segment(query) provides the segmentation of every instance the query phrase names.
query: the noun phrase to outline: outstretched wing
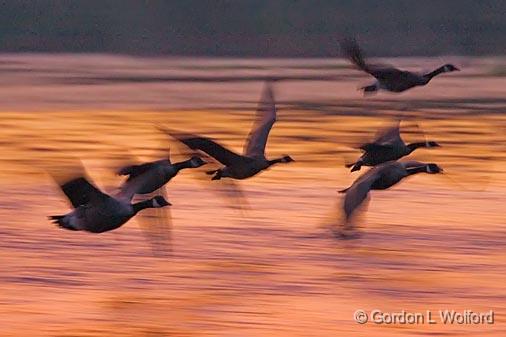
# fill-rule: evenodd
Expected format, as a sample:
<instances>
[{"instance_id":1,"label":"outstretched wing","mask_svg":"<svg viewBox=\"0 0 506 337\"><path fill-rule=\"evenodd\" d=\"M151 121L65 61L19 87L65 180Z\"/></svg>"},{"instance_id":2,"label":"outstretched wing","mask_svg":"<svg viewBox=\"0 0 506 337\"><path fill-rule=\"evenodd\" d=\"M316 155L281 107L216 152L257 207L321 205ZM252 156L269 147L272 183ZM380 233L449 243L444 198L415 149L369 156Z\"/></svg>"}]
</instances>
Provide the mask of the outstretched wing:
<instances>
[{"instance_id":1,"label":"outstretched wing","mask_svg":"<svg viewBox=\"0 0 506 337\"><path fill-rule=\"evenodd\" d=\"M221 163L226 166L233 166L244 161L243 157L240 155L227 149L221 145L209 138L185 133L175 132L165 129L161 129L162 131L178 140L184 144L188 147L193 150L199 150L204 152L217 160Z\"/></svg>"},{"instance_id":2,"label":"outstretched wing","mask_svg":"<svg viewBox=\"0 0 506 337\"><path fill-rule=\"evenodd\" d=\"M355 39L344 39L340 44L341 49L345 57L358 68L363 71L368 73L373 76L379 80L400 76L404 72L391 66L378 64L370 64L366 63L362 51L359 46Z\"/></svg>"},{"instance_id":3,"label":"outstretched wing","mask_svg":"<svg viewBox=\"0 0 506 337\"><path fill-rule=\"evenodd\" d=\"M150 208L145 210L138 215L138 219L140 227L147 240L151 246L155 256L160 256L170 254L172 251L172 231L173 227L172 216L170 207L164 207L160 208ZM168 200L166 188L162 187L156 191L146 195L142 195L143 199L151 198L157 195L164 197L164 199Z\"/></svg>"},{"instance_id":4,"label":"outstretched wing","mask_svg":"<svg viewBox=\"0 0 506 337\"><path fill-rule=\"evenodd\" d=\"M248 157L265 157L265 149L269 133L276 120L276 110L274 96L271 83L267 82L264 87L261 98L257 109L255 122L248 136L248 138L243 151L243 154Z\"/></svg>"},{"instance_id":5,"label":"outstretched wing","mask_svg":"<svg viewBox=\"0 0 506 337\"><path fill-rule=\"evenodd\" d=\"M403 147L405 144L400 135L400 120L396 120L394 124L386 128L380 129L376 134L373 141L371 142L360 145L361 146L357 147L365 152L390 151L399 147Z\"/></svg>"},{"instance_id":6,"label":"outstretched wing","mask_svg":"<svg viewBox=\"0 0 506 337\"><path fill-rule=\"evenodd\" d=\"M360 69L364 71L368 72L368 67L363 56L363 53L355 39L348 38L340 42L340 47L343 54L347 59Z\"/></svg>"},{"instance_id":7,"label":"outstretched wing","mask_svg":"<svg viewBox=\"0 0 506 337\"><path fill-rule=\"evenodd\" d=\"M374 144L381 145L391 145L389 146L405 145L400 135L400 119L398 119L390 126L382 129L378 131L373 142Z\"/></svg>"},{"instance_id":8,"label":"outstretched wing","mask_svg":"<svg viewBox=\"0 0 506 337\"><path fill-rule=\"evenodd\" d=\"M108 198L108 196L102 192L96 187L89 182L83 177L78 177L67 182L59 186L70 201L73 207L76 208L84 204L91 202L99 201Z\"/></svg>"},{"instance_id":9,"label":"outstretched wing","mask_svg":"<svg viewBox=\"0 0 506 337\"><path fill-rule=\"evenodd\" d=\"M375 181L381 177L381 171L383 168L383 166L378 166L361 175L349 188L342 191L346 193L344 199L343 207L345 212L346 220L350 219L354 212L363 202L366 198L371 188Z\"/></svg>"}]
</instances>

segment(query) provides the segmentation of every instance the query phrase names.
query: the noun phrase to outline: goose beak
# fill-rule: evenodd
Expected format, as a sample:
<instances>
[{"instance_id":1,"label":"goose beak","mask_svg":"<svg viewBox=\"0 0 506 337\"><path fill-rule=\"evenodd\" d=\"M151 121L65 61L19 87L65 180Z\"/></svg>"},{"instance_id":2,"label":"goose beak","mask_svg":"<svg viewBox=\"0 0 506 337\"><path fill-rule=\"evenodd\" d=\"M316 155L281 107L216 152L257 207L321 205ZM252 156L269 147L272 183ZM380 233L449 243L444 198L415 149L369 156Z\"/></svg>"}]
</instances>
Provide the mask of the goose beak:
<instances>
[{"instance_id":1,"label":"goose beak","mask_svg":"<svg viewBox=\"0 0 506 337\"><path fill-rule=\"evenodd\" d=\"M156 207L160 207L171 206L173 205L162 197L157 197L153 199L153 205Z\"/></svg>"},{"instance_id":2,"label":"goose beak","mask_svg":"<svg viewBox=\"0 0 506 337\"><path fill-rule=\"evenodd\" d=\"M169 202L165 200L165 202L164 200L161 204L160 202L160 206L164 207L167 206L171 206L173 205Z\"/></svg>"}]
</instances>

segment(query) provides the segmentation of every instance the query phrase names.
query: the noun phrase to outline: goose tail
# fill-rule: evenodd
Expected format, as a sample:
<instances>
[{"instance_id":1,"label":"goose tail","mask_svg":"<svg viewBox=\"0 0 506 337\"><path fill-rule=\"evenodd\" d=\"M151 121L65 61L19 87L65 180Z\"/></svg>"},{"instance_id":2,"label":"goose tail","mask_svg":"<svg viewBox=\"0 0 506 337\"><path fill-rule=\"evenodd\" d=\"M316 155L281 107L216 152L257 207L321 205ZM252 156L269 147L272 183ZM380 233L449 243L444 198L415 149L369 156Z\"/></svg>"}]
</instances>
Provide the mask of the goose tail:
<instances>
[{"instance_id":1,"label":"goose tail","mask_svg":"<svg viewBox=\"0 0 506 337\"><path fill-rule=\"evenodd\" d=\"M48 216L48 219L52 221L53 223L57 223L58 222L65 217L63 216L65 215L51 215L53 216Z\"/></svg>"},{"instance_id":2,"label":"goose tail","mask_svg":"<svg viewBox=\"0 0 506 337\"><path fill-rule=\"evenodd\" d=\"M359 88L359 90L362 90L365 96L373 94L377 92L378 90L378 86L375 84L371 84L373 85L364 86Z\"/></svg>"},{"instance_id":3,"label":"goose tail","mask_svg":"<svg viewBox=\"0 0 506 337\"><path fill-rule=\"evenodd\" d=\"M65 215L51 215L53 216L48 216L48 219L52 221L51 222L57 225L58 227L75 231L79 229L77 229L66 222L64 221L65 217Z\"/></svg>"},{"instance_id":4,"label":"goose tail","mask_svg":"<svg viewBox=\"0 0 506 337\"><path fill-rule=\"evenodd\" d=\"M349 164L346 165L347 168L350 168L351 166L351 172L358 171L360 170L363 163L362 161L357 161L357 162Z\"/></svg>"}]
</instances>

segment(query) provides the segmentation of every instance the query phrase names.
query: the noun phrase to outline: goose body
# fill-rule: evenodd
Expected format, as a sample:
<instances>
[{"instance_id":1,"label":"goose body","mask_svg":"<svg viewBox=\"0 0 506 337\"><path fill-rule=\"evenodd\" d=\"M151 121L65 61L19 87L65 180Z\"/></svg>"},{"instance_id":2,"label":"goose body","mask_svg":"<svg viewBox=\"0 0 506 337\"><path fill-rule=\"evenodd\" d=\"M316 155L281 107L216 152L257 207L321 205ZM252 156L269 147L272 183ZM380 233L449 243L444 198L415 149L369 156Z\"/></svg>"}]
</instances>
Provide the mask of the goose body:
<instances>
[{"instance_id":1,"label":"goose body","mask_svg":"<svg viewBox=\"0 0 506 337\"><path fill-rule=\"evenodd\" d=\"M419 142L407 144L402 140L400 133L400 120L397 120L394 125L379 131L372 142L361 145L359 148L365 153L355 162L346 166L351 168L351 172L360 170L361 166L374 166L385 162L397 160L408 155L418 148L422 147L431 148L440 146L437 142L431 141Z\"/></svg>"},{"instance_id":2,"label":"goose body","mask_svg":"<svg viewBox=\"0 0 506 337\"><path fill-rule=\"evenodd\" d=\"M147 208L158 208L170 205L164 198L160 196L133 204L130 203L130 200L117 198L107 195L94 186L85 177L78 177L59 186L73 205L74 210L68 214L51 216L49 218L60 227L71 230L81 230L96 233L100 233L116 229L125 223L140 211Z\"/></svg>"},{"instance_id":3,"label":"goose body","mask_svg":"<svg viewBox=\"0 0 506 337\"><path fill-rule=\"evenodd\" d=\"M361 50L355 40L346 40L341 43L341 48L345 57L349 59L357 68L373 76L377 80L372 84L361 88L365 94L374 93L381 89L392 92L399 93L417 86L423 86L427 84L436 76L448 72L458 71L458 68L451 64L446 64L430 72L422 74L398 69L394 67L381 65L375 65L366 63Z\"/></svg>"},{"instance_id":4,"label":"goose body","mask_svg":"<svg viewBox=\"0 0 506 337\"><path fill-rule=\"evenodd\" d=\"M392 161L377 166L371 169L359 177L350 187L340 191L340 193L345 193L344 202L343 207L347 221L367 197L370 190L385 190L398 183L403 179L411 175L419 173L425 173L434 174L442 172L441 168L435 164L431 163L423 163L415 161L410 161L402 162Z\"/></svg>"},{"instance_id":5,"label":"goose body","mask_svg":"<svg viewBox=\"0 0 506 337\"><path fill-rule=\"evenodd\" d=\"M161 188L177 175L181 170L189 168L198 168L206 163L200 158L195 156L190 159L185 161L175 163L171 163L169 159L165 159L146 163L138 165L125 166L118 171L118 175L129 176L121 186L120 191L117 196L124 199L131 200L135 194L149 194Z\"/></svg>"},{"instance_id":6,"label":"goose body","mask_svg":"<svg viewBox=\"0 0 506 337\"><path fill-rule=\"evenodd\" d=\"M273 92L270 84L267 84L262 95L261 101L257 110L256 119L250 132L246 143L242 155L234 152L226 148L210 138L177 132L166 131L168 134L177 139L191 149L201 151L212 157L225 166L221 168L206 173L213 176L212 181L227 177L235 179L244 179L249 178L266 169L278 163L286 163L294 161L291 157L287 155L276 159L270 160L265 157L265 149L269 133L276 120L276 110Z\"/></svg>"}]
</instances>

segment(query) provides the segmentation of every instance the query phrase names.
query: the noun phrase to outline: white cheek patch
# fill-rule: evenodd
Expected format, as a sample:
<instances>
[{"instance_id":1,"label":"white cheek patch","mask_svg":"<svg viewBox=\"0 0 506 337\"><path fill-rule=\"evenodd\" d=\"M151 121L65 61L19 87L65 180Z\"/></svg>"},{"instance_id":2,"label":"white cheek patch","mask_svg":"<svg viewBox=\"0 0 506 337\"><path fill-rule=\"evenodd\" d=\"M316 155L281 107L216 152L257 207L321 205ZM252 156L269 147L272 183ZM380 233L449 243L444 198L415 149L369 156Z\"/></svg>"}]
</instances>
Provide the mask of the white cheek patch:
<instances>
[{"instance_id":1,"label":"white cheek patch","mask_svg":"<svg viewBox=\"0 0 506 337\"><path fill-rule=\"evenodd\" d=\"M426 168L426 172L429 173L437 173L437 170L432 170L430 166L427 166Z\"/></svg>"}]
</instances>

